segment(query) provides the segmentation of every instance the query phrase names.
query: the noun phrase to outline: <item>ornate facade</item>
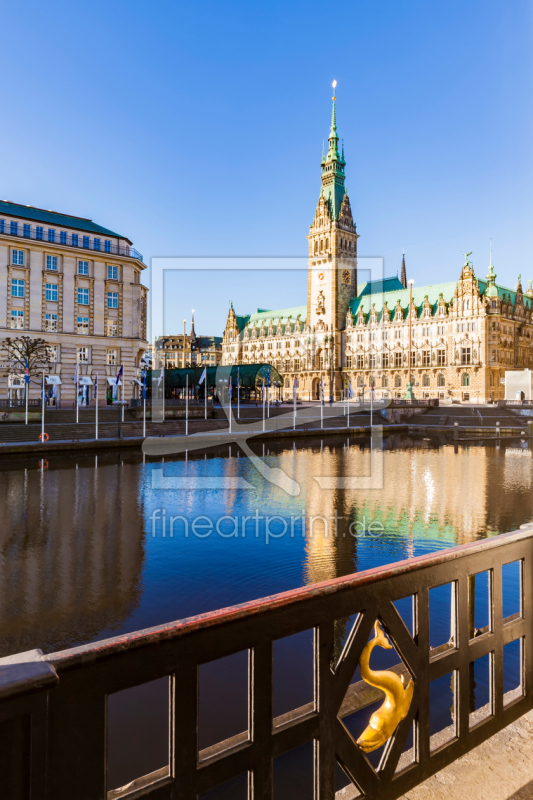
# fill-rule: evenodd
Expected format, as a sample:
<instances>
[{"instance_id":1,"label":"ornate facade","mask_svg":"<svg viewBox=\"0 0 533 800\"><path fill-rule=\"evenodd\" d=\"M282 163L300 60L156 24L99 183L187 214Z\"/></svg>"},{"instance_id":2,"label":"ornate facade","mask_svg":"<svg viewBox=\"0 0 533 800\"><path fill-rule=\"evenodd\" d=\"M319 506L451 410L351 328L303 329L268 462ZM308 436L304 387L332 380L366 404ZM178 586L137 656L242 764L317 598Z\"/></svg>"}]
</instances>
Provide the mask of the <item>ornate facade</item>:
<instances>
[{"instance_id":1,"label":"ornate facade","mask_svg":"<svg viewBox=\"0 0 533 800\"><path fill-rule=\"evenodd\" d=\"M72 379L78 364L80 376L78 390L86 402L91 402L94 376L98 375L101 388L106 382L108 396L121 364L124 368L125 397L139 393L140 361L146 348L147 289L141 282L145 264L129 239L86 219L0 200L0 338L25 336L44 339L49 347L50 363L46 379L48 392L52 387L56 392L52 402L72 407L75 397L75 384ZM8 363L0 365L0 396L21 397L24 389L22 376L11 374ZM29 398L38 399L41 392L39 379L30 382ZM100 402L105 397L100 388Z\"/></svg>"},{"instance_id":2,"label":"ornate facade","mask_svg":"<svg viewBox=\"0 0 533 800\"><path fill-rule=\"evenodd\" d=\"M222 338L211 336L197 336L195 332L193 314L190 334L176 335L160 336L155 342L155 357L154 369L168 369L189 367L195 365L218 366L222 357Z\"/></svg>"},{"instance_id":3,"label":"ornate facade","mask_svg":"<svg viewBox=\"0 0 533 800\"><path fill-rule=\"evenodd\" d=\"M322 189L307 239L309 264L307 305L271 311L258 308L255 314L239 316L231 304L223 339L222 364L269 362L284 376L284 396L291 396L294 376L298 381L298 396L303 399L318 399L322 379L325 397L341 398L348 378L355 393L361 394L373 388L376 398L404 397L411 377L414 396L482 402L504 398L503 378L506 371L533 367L533 288L523 291L520 276L515 290L497 285L491 255L487 279L477 278L467 254L458 280L408 289L404 256L400 277L359 283L357 272L357 233L345 184L344 146L339 153L334 96L328 151L322 158Z\"/></svg>"}]
</instances>

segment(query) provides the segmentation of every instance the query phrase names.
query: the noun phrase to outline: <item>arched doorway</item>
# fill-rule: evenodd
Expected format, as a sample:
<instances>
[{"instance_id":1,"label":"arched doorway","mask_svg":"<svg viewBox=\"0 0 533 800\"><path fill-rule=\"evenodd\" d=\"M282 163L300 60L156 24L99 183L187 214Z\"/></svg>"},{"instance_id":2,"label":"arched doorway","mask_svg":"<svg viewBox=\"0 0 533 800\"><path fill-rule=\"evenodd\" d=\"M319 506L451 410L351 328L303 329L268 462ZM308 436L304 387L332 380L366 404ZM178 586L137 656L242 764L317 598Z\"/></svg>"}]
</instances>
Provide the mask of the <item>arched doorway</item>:
<instances>
[{"instance_id":1,"label":"arched doorway","mask_svg":"<svg viewBox=\"0 0 533 800\"><path fill-rule=\"evenodd\" d=\"M312 399L317 400L321 399L320 398L320 379L318 378L314 378L312 382L312 389L311 393Z\"/></svg>"}]
</instances>

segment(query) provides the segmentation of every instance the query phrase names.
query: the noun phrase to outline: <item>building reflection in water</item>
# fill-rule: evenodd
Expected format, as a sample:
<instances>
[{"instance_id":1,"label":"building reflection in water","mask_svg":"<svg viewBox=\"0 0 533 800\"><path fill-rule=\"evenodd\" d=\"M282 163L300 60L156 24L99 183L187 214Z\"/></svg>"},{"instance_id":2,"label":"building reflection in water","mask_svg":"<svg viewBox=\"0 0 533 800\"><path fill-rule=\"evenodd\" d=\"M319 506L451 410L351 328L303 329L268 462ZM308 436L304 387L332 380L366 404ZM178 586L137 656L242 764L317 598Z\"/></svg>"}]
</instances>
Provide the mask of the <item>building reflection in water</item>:
<instances>
[{"instance_id":1,"label":"building reflection in water","mask_svg":"<svg viewBox=\"0 0 533 800\"><path fill-rule=\"evenodd\" d=\"M0 649L1 655L41 646L49 651L156 624L316 582L322 581L514 529L533 518L531 452L516 445L458 447L395 435L384 442L384 488L377 490L320 489L315 477L367 475L371 461L367 443L320 437L284 443L253 443L253 450L271 466L280 467L301 485L301 494L294 499L264 480L235 446L210 451L156 461L144 459L141 453L103 454L96 456L64 455L50 458L50 467L41 473L36 459L5 460L0 472ZM306 523L296 523L294 538L278 538L265 547L264 526L258 537L250 524L246 537L200 539L177 532L174 538L152 537L151 512L158 507L190 519L204 513L214 520L223 515L270 514L287 518L303 514ZM158 491L151 489L151 469L163 467L168 475L241 475L254 486L254 491ZM337 648L344 642L348 621L338 623Z\"/></svg>"},{"instance_id":2,"label":"building reflection in water","mask_svg":"<svg viewBox=\"0 0 533 800\"><path fill-rule=\"evenodd\" d=\"M327 439L310 447L301 445L299 467L292 467L293 452L281 451L278 464L307 489L305 501L307 524L304 574L306 583L314 583L353 573L376 565L376 552L382 551L381 564L420 555L426 545L430 550L466 543L513 529L533 517L531 450L517 447L463 447L456 453L452 447L404 437L388 437L384 444L384 481L382 490L321 490L311 476L331 476L346 477L370 475L370 453L368 445L333 442ZM336 651L338 656L353 620L338 620L336 627Z\"/></svg>"},{"instance_id":3,"label":"building reflection in water","mask_svg":"<svg viewBox=\"0 0 533 800\"><path fill-rule=\"evenodd\" d=\"M0 509L0 653L4 655L46 645L47 651L93 640L106 631L108 635L121 626L139 602L144 558L144 534L142 516L138 511L139 469L137 463L123 463L121 456L107 456L56 459L62 466L41 471L34 459L19 470L5 463L0 475L0 495L3 499Z\"/></svg>"}]
</instances>

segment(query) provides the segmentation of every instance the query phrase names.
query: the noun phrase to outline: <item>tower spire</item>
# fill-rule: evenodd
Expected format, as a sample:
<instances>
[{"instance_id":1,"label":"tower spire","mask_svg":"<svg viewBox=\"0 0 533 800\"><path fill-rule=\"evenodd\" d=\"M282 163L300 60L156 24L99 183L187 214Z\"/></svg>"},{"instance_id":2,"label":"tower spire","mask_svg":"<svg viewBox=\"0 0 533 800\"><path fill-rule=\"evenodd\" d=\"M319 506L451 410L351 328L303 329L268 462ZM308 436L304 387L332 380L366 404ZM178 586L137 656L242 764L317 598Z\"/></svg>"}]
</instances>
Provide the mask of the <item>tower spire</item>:
<instances>
[{"instance_id":1,"label":"tower spire","mask_svg":"<svg viewBox=\"0 0 533 800\"><path fill-rule=\"evenodd\" d=\"M194 341L196 340L196 337L194 325L194 308L192 311L192 319L190 337L191 340Z\"/></svg>"},{"instance_id":2,"label":"tower spire","mask_svg":"<svg viewBox=\"0 0 533 800\"><path fill-rule=\"evenodd\" d=\"M401 274L400 281L404 288L407 288L406 266L405 263L405 252L403 249L402 261Z\"/></svg>"},{"instance_id":3,"label":"tower spire","mask_svg":"<svg viewBox=\"0 0 533 800\"><path fill-rule=\"evenodd\" d=\"M498 291L495 285L496 277L497 277L494 271L492 257L492 240L490 240L490 256L489 271L487 275L487 296L492 297L497 297Z\"/></svg>"},{"instance_id":4,"label":"tower spire","mask_svg":"<svg viewBox=\"0 0 533 800\"><path fill-rule=\"evenodd\" d=\"M322 170L322 185L323 189L322 194L327 199L331 216L333 220L338 220L345 192L344 156L340 155L338 147L339 138L337 133L336 116L336 96L335 92L337 83L335 79L332 84L334 93L332 98L333 102L330 134L328 138L328 151L321 164Z\"/></svg>"}]
</instances>

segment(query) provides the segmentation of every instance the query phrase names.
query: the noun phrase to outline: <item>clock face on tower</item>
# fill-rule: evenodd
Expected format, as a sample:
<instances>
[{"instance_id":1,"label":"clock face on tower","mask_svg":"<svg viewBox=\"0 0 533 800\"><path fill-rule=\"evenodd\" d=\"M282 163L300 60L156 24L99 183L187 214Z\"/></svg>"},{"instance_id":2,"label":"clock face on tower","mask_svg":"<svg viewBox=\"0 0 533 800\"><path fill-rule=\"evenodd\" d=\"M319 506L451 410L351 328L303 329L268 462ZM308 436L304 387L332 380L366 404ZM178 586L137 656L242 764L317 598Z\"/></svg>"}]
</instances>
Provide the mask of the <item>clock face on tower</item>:
<instances>
[{"instance_id":1,"label":"clock face on tower","mask_svg":"<svg viewBox=\"0 0 533 800\"><path fill-rule=\"evenodd\" d=\"M319 272L318 275L318 279L320 282L324 281L325 277L325 273L323 272Z\"/></svg>"},{"instance_id":2,"label":"clock face on tower","mask_svg":"<svg viewBox=\"0 0 533 800\"><path fill-rule=\"evenodd\" d=\"M342 283L345 284L349 284L351 279L351 275L349 270L346 269L342 271Z\"/></svg>"}]
</instances>

